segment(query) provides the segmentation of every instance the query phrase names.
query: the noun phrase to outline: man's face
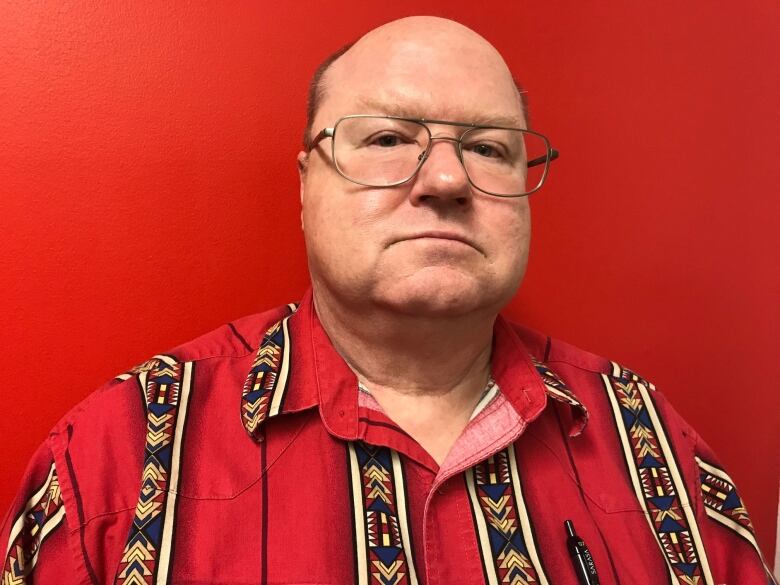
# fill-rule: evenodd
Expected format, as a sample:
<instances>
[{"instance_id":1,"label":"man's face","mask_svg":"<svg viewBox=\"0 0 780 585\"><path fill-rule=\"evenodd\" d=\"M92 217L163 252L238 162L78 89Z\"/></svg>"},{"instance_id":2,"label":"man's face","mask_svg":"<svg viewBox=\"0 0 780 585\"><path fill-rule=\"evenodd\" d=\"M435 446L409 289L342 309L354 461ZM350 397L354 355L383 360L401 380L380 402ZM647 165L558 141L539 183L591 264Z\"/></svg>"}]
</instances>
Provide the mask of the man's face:
<instances>
[{"instance_id":1,"label":"man's face","mask_svg":"<svg viewBox=\"0 0 780 585\"><path fill-rule=\"evenodd\" d=\"M364 187L340 177L331 160L331 146L328 138L306 157L299 155L305 166L301 174L302 217L315 298L329 297L355 307L376 306L414 316L456 316L475 311L498 311L513 296L525 271L530 233L530 216L527 198L500 198L482 193L470 186L452 141L434 141L430 155L412 181L392 188ZM314 122L314 131L333 126L340 117L352 114L400 115L410 117L525 127L520 105L510 74L499 55L480 36L454 23L428 17L399 20L369 33L333 65L326 77L326 94ZM464 128L432 124L433 136L459 137Z\"/></svg>"}]
</instances>

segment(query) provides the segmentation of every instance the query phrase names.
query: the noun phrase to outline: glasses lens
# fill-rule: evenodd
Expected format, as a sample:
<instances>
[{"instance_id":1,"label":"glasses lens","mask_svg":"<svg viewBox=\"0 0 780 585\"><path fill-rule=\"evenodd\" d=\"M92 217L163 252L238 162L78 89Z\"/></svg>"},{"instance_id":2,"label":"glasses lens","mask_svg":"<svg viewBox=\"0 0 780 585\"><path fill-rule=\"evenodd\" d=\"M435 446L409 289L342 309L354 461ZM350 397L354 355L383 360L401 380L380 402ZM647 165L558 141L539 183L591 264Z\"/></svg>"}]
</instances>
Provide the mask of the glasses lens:
<instances>
[{"instance_id":1,"label":"glasses lens","mask_svg":"<svg viewBox=\"0 0 780 585\"><path fill-rule=\"evenodd\" d=\"M548 164L549 146L544 138L536 134L519 130L478 128L465 132L462 138L463 163L472 184L479 189L496 195L511 196L524 195L537 189L544 180Z\"/></svg>"},{"instance_id":2,"label":"glasses lens","mask_svg":"<svg viewBox=\"0 0 780 585\"><path fill-rule=\"evenodd\" d=\"M373 186L384 186L398 183L410 178L416 170L422 154L426 150L430 137L426 128L421 123L378 117L356 117L342 119L337 125L334 133L333 144L336 165L343 174L354 181Z\"/></svg>"}]
</instances>

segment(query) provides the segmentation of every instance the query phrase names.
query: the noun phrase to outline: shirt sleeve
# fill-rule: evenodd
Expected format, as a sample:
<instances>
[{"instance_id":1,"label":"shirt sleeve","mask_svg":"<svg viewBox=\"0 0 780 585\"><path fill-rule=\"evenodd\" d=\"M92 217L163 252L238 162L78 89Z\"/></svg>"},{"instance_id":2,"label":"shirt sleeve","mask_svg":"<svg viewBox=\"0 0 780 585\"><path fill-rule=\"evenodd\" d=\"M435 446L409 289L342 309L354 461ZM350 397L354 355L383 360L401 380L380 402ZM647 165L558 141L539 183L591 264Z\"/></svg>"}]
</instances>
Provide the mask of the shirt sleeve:
<instances>
[{"instance_id":1,"label":"shirt sleeve","mask_svg":"<svg viewBox=\"0 0 780 585\"><path fill-rule=\"evenodd\" d=\"M67 527L67 516L70 512L65 504L60 484L60 473L48 445L44 444L35 453L24 475L21 487L5 517L0 532L0 542L3 548L2 584L7 585L29 585L35 583L55 583L66 585L79 583L77 562L73 555Z\"/></svg>"},{"instance_id":2,"label":"shirt sleeve","mask_svg":"<svg viewBox=\"0 0 780 585\"><path fill-rule=\"evenodd\" d=\"M696 479L695 484L698 520L715 583L739 583L743 585L764 585L776 583L757 543L755 532L746 508L738 493L735 483L721 465L713 451L699 436L694 433L694 454Z\"/></svg>"}]
</instances>

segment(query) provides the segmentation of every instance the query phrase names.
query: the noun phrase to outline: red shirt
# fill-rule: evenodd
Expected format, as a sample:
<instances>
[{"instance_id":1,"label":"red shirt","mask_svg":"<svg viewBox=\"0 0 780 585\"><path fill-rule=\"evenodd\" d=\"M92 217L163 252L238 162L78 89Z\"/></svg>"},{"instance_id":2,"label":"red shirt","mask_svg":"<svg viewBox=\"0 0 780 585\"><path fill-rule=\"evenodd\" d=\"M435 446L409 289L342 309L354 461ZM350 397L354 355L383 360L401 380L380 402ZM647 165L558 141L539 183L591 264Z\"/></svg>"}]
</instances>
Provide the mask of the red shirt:
<instances>
[{"instance_id":1,"label":"red shirt","mask_svg":"<svg viewBox=\"0 0 780 585\"><path fill-rule=\"evenodd\" d=\"M0 535L7 548L2 583L328 584L531 584L578 585L563 524L570 519L592 556L601 584L765 584L773 581L761 558L747 513L731 480L707 446L648 382L619 365L497 318L494 330L491 377L496 381L440 467L420 445L386 416L371 395L360 391L355 376L330 343L307 295L291 317L293 305L236 321L143 364L101 388L61 420L34 457Z\"/></svg>"}]
</instances>

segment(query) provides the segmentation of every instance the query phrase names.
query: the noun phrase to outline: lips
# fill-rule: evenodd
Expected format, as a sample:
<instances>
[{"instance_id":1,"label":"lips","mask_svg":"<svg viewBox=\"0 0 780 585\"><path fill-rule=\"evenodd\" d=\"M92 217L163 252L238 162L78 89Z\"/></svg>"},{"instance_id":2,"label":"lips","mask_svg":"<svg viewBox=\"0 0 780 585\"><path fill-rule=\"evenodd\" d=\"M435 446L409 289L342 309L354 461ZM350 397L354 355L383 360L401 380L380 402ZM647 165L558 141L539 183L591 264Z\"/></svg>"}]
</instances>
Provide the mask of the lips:
<instances>
[{"instance_id":1,"label":"lips","mask_svg":"<svg viewBox=\"0 0 780 585\"><path fill-rule=\"evenodd\" d=\"M406 241L421 239L432 239L449 240L463 243L483 253L480 247L470 238L462 234L456 232L443 230L431 230L410 234L393 240L390 244Z\"/></svg>"}]
</instances>

